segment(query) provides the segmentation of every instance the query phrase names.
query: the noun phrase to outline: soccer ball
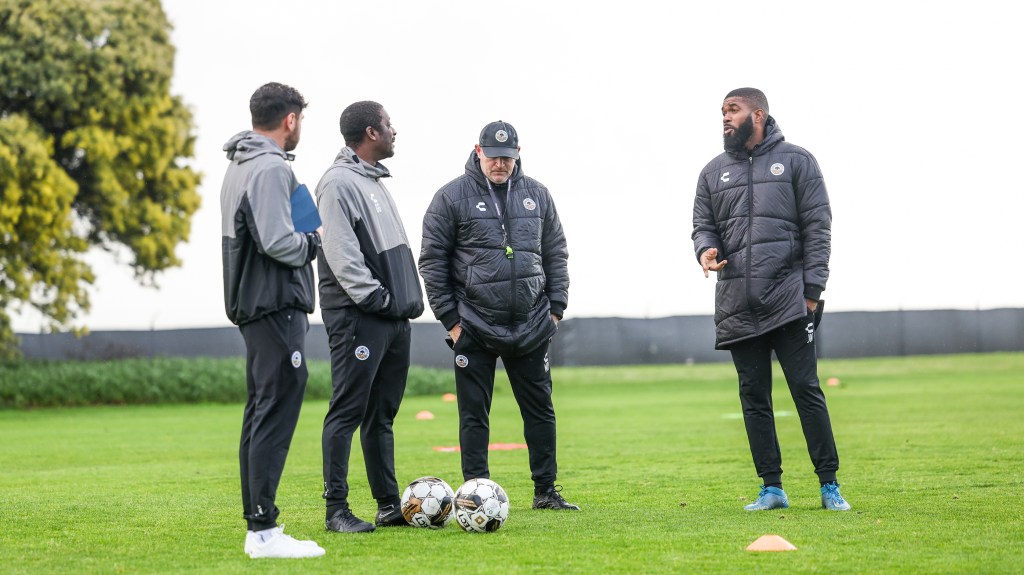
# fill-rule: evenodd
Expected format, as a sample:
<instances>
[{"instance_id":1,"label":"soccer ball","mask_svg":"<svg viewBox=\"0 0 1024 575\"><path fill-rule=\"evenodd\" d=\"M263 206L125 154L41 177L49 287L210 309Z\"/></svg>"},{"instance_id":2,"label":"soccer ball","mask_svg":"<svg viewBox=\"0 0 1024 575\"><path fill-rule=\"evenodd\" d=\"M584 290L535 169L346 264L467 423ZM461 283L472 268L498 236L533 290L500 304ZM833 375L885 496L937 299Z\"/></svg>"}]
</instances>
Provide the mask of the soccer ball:
<instances>
[{"instance_id":1,"label":"soccer ball","mask_svg":"<svg viewBox=\"0 0 1024 575\"><path fill-rule=\"evenodd\" d=\"M451 520L453 503L455 496L450 486L440 478L428 476L416 479L404 490L401 501L402 514L410 525L426 528L439 529L443 527Z\"/></svg>"},{"instance_id":2,"label":"soccer ball","mask_svg":"<svg viewBox=\"0 0 1024 575\"><path fill-rule=\"evenodd\" d=\"M467 532L492 532L498 530L507 519L509 511L509 499L503 488L491 480L482 478L475 478L467 481L458 489L455 495L455 515L457 523Z\"/></svg>"}]
</instances>

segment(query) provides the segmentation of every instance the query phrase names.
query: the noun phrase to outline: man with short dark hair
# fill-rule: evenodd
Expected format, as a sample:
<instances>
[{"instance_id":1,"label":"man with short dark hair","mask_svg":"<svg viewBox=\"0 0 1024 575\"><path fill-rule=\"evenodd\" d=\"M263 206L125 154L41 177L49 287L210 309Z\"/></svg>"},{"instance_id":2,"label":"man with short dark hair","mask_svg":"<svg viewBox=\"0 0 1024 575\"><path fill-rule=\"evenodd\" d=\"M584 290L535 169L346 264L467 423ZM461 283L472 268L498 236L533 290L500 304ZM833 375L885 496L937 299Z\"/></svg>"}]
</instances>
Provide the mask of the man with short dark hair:
<instances>
[{"instance_id":1,"label":"man with short dark hair","mask_svg":"<svg viewBox=\"0 0 1024 575\"><path fill-rule=\"evenodd\" d=\"M782 487L781 455L775 429L772 399L772 352L778 357L797 409L810 456L819 479L822 508L844 511L851 508L840 493L836 476L839 460L824 395L818 381L814 332L820 321L824 303L820 298L829 275L831 211L823 177L814 157L804 149L786 142L773 117L769 116L767 98L755 88L739 88L726 95L722 108L725 152L709 162L699 177L693 212L693 238L696 256L707 278L709 270L718 273L715 310L716 348L730 350L738 374L741 401L749 445L757 472L763 483L757 500L744 508L750 512L789 507L788 498Z\"/></svg>"},{"instance_id":2,"label":"man with short dark hair","mask_svg":"<svg viewBox=\"0 0 1024 575\"><path fill-rule=\"evenodd\" d=\"M386 110L377 102L361 101L347 107L340 116L340 129L347 143L318 183L316 194L324 231L322 253L318 261L322 312L331 351L333 395L325 418L322 439L326 529L338 532L369 532L376 526L356 517L349 508L348 464L354 431L359 428L364 460L371 491L378 504L376 527L407 525L400 508L400 498L395 474L393 424L404 394L410 362L411 328L409 320L421 315L425 306L416 266L396 204L382 181L391 174L380 161L392 157L397 133Z\"/></svg>"},{"instance_id":3,"label":"man with short dark hair","mask_svg":"<svg viewBox=\"0 0 1024 575\"><path fill-rule=\"evenodd\" d=\"M567 243L552 199L545 185L523 174L516 131L509 123L498 121L485 125L465 167L465 174L438 190L424 217L420 267L432 311L449 332L448 344L453 348L460 423L460 444L464 479L488 478L489 417L497 358L501 357L522 415L535 493L532 507L536 509L579 510L578 506L566 502L555 483L557 474L555 414L551 397L552 385L547 348L568 303Z\"/></svg>"},{"instance_id":4,"label":"man with short dark hair","mask_svg":"<svg viewBox=\"0 0 1024 575\"><path fill-rule=\"evenodd\" d=\"M249 524L244 551L253 558L276 557L294 558L319 556L325 553L315 542L294 540L277 525L276 493L302 404L308 374L304 346L308 323L307 314L313 311L314 299L312 261L320 244L319 230L306 233L296 231L292 218L292 193L309 194L298 183L289 163L299 141L305 100L294 88L273 82L258 88L249 101L253 128L236 134L223 146L230 163L225 175L221 193L224 296L228 318L239 327L246 346L247 401L244 412L239 453L244 516Z\"/></svg>"}]
</instances>

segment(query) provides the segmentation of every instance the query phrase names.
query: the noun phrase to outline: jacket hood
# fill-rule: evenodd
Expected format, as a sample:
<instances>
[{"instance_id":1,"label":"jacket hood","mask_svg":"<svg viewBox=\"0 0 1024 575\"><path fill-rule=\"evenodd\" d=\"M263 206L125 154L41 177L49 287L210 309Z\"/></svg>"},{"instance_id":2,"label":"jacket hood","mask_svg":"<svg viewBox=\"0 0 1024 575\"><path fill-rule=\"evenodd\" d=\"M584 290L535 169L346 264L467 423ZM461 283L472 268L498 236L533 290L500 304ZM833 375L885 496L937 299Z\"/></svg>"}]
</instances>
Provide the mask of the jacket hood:
<instances>
[{"instance_id":1,"label":"jacket hood","mask_svg":"<svg viewBox=\"0 0 1024 575\"><path fill-rule=\"evenodd\" d=\"M478 156L475 151L471 151L465 167L466 174L475 181L483 188L487 188L487 180L483 173ZM509 182L514 184L524 177L521 158L516 160L515 168Z\"/></svg>"},{"instance_id":2,"label":"jacket hood","mask_svg":"<svg viewBox=\"0 0 1024 575\"><path fill-rule=\"evenodd\" d=\"M761 143L756 146L753 150L744 150L737 152L730 150L725 150L732 156L738 158L746 158L750 156L757 156L762 155L779 143L785 140L785 138L775 119L769 115L765 128L765 136Z\"/></svg>"},{"instance_id":3,"label":"jacket hood","mask_svg":"<svg viewBox=\"0 0 1024 575\"><path fill-rule=\"evenodd\" d=\"M225 143L222 149L226 152L228 159L242 163L266 154L274 154L291 161L294 157L290 154L286 153L278 144L268 137L257 133L251 130L246 130L236 134Z\"/></svg>"},{"instance_id":4,"label":"jacket hood","mask_svg":"<svg viewBox=\"0 0 1024 575\"><path fill-rule=\"evenodd\" d=\"M351 147L346 146L342 148L336 157L334 165L338 167L348 169L364 177L376 180L385 177L390 177L390 172L384 165L378 162L376 166L370 164L361 159Z\"/></svg>"}]
</instances>

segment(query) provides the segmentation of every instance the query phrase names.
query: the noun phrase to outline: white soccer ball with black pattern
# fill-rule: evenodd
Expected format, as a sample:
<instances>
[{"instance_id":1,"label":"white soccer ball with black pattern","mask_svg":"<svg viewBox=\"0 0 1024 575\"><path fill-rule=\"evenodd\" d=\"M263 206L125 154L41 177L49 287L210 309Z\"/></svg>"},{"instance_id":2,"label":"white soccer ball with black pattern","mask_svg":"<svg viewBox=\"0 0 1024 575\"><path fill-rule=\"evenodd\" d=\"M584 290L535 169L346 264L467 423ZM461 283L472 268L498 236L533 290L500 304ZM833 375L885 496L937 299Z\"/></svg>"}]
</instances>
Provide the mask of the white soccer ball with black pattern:
<instances>
[{"instance_id":1,"label":"white soccer ball with black pattern","mask_svg":"<svg viewBox=\"0 0 1024 575\"><path fill-rule=\"evenodd\" d=\"M492 532L498 530L508 518L509 510L509 499L503 488L493 481L481 478L467 480L455 493L455 515L456 521L466 532Z\"/></svg>"},{"instance_id":2,"label":"white soccer ball with black pattern","mask_svg":"<svg viewBox=\"0 0 1024 575\"><path fill-rule=\"evenodd\" d=\"M436 477L428 476L416 479L404 490L401 501L402 514L410 525L424 528L439 529L445 526L451 519L455 495L451 487L445 481Z\"/></svg>"}]
</instances>

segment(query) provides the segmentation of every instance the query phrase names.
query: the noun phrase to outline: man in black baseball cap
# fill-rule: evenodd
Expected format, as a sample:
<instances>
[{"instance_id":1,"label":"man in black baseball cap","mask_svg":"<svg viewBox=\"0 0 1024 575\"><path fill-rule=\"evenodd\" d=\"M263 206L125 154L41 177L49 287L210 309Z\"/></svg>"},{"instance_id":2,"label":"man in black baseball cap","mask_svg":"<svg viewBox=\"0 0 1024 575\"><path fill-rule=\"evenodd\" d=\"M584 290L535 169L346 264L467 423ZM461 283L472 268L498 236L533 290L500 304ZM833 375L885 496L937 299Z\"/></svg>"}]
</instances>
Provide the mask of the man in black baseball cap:
<instances>
[{"instance_id":1,"label":"man in black baseball cap","mask_svg":"<svg viewBox=\"0 0 1024 575\"><path fill-rule=\"evenodd\" d=\"M519 147L517 134L512 125L502 121L496 121L486 125L480 133L479 148L487 158L504 157L519 160Z\"/></svg>"},{"instance_id":2,"label":"man in black baseball cap","mask_svg":"<svg viewBox=\"0 0 1024 575\"><path fill-rule=\"evenodd\" d=\"M534 488L534 509L576 510L580 507L566 501L555 484L557 473L555 419L548 349L568 302L567 244L551 195L543 184L523 174L517 133L510 123L499 121L486 124L466 164L464 174L438 190L424 218L422 246L419 267L433 313L449 332L448 343L452 348L460 419L461 462L464 479L488 478L489 416L497 358L501 357L522 415Z\"/></svg>"}]
</instances>

